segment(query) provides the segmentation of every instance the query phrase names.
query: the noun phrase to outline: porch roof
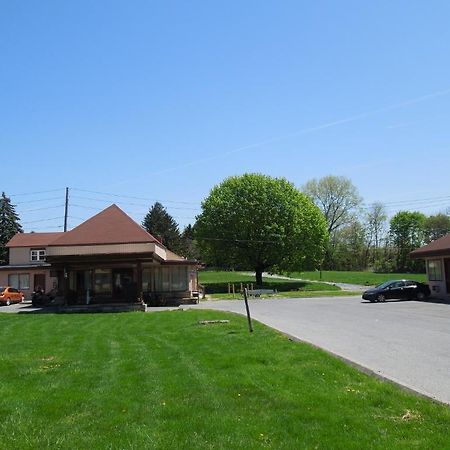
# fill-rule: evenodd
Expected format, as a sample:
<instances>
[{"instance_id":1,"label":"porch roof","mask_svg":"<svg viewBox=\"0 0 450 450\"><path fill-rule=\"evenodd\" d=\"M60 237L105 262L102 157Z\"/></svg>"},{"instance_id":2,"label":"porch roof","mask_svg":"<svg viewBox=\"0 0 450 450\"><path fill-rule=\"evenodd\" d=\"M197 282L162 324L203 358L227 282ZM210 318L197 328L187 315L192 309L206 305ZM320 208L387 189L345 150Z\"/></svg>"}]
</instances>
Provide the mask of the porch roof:
<instances>
[{"instance_id":1,"label":"porch roof","mask_svg":"<svg viewBox=\"0 0 450 450\"><path fill-rule=\"evenodd\" d=\"M410 254L411 258L420 258L438 256L443 256L447 255L450 256L450 233L432 242L431 243L413 251Z\"/></svg>"}]
</instances>

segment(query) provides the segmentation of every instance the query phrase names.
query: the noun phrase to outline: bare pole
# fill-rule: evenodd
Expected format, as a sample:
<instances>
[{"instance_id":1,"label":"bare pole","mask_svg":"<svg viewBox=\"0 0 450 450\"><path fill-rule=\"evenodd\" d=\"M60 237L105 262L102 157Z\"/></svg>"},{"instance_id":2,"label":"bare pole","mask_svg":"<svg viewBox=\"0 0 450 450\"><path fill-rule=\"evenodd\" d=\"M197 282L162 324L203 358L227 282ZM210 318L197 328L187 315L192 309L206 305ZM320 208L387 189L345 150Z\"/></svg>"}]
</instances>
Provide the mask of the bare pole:
<instances>
[{"instance_id":1,"label":"bare pole","mask_svg":"<svg viewBox=\"0 0 450 450\"><path fill-rule=\"evenodd\" d=\"M67 226L68 210L68 205L69 189L70 188L66 187L65 202L65 206L64 223L64 232L68 231L67 230Z\"/></svg>"}]
</instances>

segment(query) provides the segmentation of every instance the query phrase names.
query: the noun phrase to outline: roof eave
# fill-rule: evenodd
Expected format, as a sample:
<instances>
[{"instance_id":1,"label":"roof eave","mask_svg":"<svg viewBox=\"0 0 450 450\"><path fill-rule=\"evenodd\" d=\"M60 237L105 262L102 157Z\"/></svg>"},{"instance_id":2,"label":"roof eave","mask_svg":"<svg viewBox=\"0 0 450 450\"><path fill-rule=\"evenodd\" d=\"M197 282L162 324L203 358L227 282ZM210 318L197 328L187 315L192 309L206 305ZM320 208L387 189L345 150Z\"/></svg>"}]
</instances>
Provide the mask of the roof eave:
<instances>
[{"instance_id":1,"label":"roof eave","mask_svg":"<svg viewBox=\"0 0 450 450\"><path fill-rule=\"evenodd\" d=\"M438 249L436 250L435 250L414 251L410 253L410 257L414 259L426 258L429 257L444 256L448 255L450 258L450 249Z\"/></svg>"}]
</instances>

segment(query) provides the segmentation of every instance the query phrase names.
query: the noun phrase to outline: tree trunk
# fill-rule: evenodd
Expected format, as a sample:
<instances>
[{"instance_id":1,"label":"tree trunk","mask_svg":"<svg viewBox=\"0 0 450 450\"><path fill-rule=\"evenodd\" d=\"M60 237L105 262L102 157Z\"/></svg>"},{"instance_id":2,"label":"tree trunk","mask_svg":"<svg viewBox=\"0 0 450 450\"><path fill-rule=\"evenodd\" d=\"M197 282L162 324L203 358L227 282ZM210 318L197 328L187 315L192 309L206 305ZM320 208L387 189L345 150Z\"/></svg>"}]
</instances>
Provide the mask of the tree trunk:
<instances>
[{"instance_id":1,"label":"tree trunk","mask_svg":"<svg viewBox=\"0 0 450 450\"><path fill-rule=\"evenodd\" d=\"M256 279L256 284L258 287L262 287L262 277L263 269L261 268L257 268L255 269Z\"/></svg>"}]
</instances>

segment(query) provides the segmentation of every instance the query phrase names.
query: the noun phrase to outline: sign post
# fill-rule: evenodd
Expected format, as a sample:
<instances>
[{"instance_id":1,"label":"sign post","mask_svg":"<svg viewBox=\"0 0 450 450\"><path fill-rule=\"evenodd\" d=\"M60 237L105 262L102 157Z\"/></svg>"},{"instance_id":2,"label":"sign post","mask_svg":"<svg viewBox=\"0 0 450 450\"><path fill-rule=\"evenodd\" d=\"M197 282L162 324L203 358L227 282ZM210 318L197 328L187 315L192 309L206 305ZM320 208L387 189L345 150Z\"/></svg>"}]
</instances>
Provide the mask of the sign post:
<instances>
[{"instance_id":1,"label":"sign post","mask_svg":"<svg viewBox=\"0 0 450 450\"><path fill-rule=\"evenodd\" d=\"M248 324L250 333L251 332L253 332L252 324L248 302L247 292L247 288L244 288L244 298L246 309Z\"/></svg>"}]
</instances>

